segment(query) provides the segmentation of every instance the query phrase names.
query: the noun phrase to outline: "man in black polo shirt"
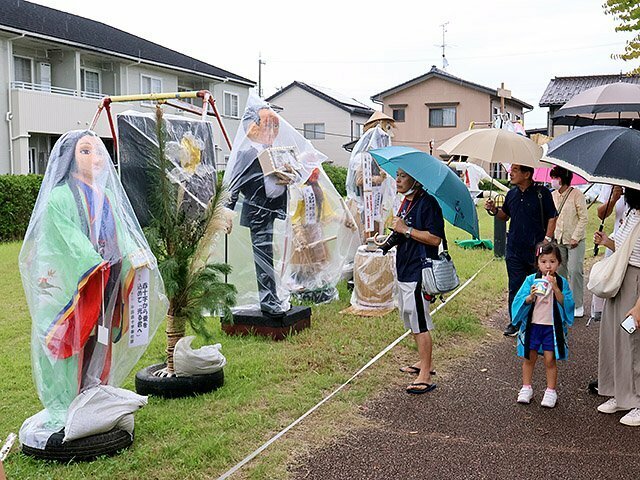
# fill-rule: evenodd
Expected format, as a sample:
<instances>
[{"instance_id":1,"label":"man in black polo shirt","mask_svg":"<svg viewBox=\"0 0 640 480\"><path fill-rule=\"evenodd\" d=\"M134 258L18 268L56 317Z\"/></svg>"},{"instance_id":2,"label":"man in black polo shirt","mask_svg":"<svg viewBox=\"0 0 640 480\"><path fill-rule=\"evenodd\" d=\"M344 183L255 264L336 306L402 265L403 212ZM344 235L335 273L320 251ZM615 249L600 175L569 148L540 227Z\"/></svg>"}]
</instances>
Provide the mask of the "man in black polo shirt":
<instances>
[{"instance_id":1,"label":"man in black polo shirt","mask_svg":"<svg viewBox=\"0 0 640 480\"><path fill-rule=\"evenodd\" d=\"M402 170L398 168L396 182L398 193L403 194L404 199L396 217L394 217L392 228L397 233L404 236L397 248L396 265L398 280L398 300L400 315L406 327L411 330L417 345L420 360L411 366L403 367L402 372L417 373L417 379L406 388L407 393L418 394L425 393L434 389L436 385L431 380L432 342L430 331L434 327L429 312L429 302L422 293L422 271L424 258L438 259L438 247L445 236L442 210L434 197L425 192L417 181Z\"/></svg>"},{"instance_id":2,"label":"man in black polo shirt","mask_svg":"<svg viewBox=\"0 0 640 480\"><path fill-rule=\"evenodd\" d=\"M511 219L507 238L506 253L506 263L509 286L509 314L511 317L511 307L516 294L526 277L536 271L535 260L535 244L544 241L551 241L555 227L557 214L551 193L546 187L534 184L533 178L534 168L513 164L510 173L510 183L515 186L507 193L502 208L497 208L492 200L488 199L485 204L485 209L492 214L505 221ZM503 334L509 336L516 336L517 330L510 322Z\"/></svg>"}]
</instances>

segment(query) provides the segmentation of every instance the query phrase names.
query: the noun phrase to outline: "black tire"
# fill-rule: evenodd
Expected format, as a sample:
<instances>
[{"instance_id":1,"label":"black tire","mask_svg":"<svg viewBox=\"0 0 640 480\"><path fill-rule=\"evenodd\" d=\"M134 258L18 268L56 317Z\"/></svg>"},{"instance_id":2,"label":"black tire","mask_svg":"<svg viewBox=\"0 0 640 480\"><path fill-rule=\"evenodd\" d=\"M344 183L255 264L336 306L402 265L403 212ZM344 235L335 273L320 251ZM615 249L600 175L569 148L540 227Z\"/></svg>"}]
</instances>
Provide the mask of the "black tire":
<instances>
[{"instance_id":1,"label":"black tire","mask_svg":"<svg viewBox=\"0 0 640 480\"><path fill-rule=\"evenodd\" d=\"M201 394L208 393L220 387L224 384L224 374L222 369L216 373L204 375L197 375L185 377L158 377L152 374L165 367L167 364L157 364L145 368L137 372L135 379L136 392L141 395L154 395L166 398L176 398Z\"/></svg>"},{"instance_id":2,"label":"black tire","mask_svg":"<svg viewBox=\"0 0 640 480\"><path fill-rule=\"evenodd\" d=\"M115 428L107 432L82 438L64 443L62 443L64 436L64 429L60 432L53 434L48 440L45 449L40 449L24 445L22 447L22 452L27 455L37 459L63 462L76 461L90 461L102 456L111 456L131 446L133 442L132 435L125 431Z\"/></svg>"}]
</instances>

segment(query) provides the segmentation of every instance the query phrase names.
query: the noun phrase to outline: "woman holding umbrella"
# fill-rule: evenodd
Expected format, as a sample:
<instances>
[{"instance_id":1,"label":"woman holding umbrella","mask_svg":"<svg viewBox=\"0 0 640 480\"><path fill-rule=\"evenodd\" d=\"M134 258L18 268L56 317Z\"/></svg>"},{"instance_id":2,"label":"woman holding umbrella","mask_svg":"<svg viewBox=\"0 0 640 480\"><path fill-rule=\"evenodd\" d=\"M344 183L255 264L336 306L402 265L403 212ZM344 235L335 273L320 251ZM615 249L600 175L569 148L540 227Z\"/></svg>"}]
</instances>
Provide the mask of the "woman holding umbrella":
<instances>
[{"instance_id":1,"label":"woman holding umbrella","mask_svg":"<svg viewBox=\"0 0 640 480\"><path fill-rule=\"evenodd\" d=\"M573 178L573 173L561 167L556 166L550 170L551 185L554 189L552 196L558 213L555 230L555 238L561 251L562 259L558 273L569 280L575 303L575 318L584 316L583 299L583 268L585 253L585 239L586 227L588 219L585 195L578 189L571 187L571 182Z\"/></svg>"},{"instance_id":2,"label":"woman holding umbrella","mask_svg":"<svg viewBox=\"0 0 640 480\"><path fill-rule=\"evenodd\" d=\"M423 259L427 258L438 259L438 246L445 237L443 216L441 208L435 198L423 190L422 185L402 169L398 169L396 180L397 192L405 196L397 215L393 220L393 231L405 237L397 247L396 264L398 280L398 304L401 318L407 328L411 329L418 349L419 363L404 368L403 371L416 372L418 376L406 389L408 394L421 394L433 390L436 386L431 380L432 342L430 331L434 328L429 311L430 302L422 292L422 277Z\"/></svg>"},{"instance_id":3,"label":"woman holding umbrella","mask_svg":"<svg viewBox=\"0 0 640 480\"><path fill-rule=\"evenodd\" d=\"M607 414L625 410L630 411L620 419L620 423L630 426L640 426L640 334L628 334L619 324L628 316L633 317L636 328L640 328L640 297L638 293L640 284L640 238L633 247L622 284L617 294L605 302L600 329L598 373L598 394L611 397L598 407L598 411ZM611 239L603 232L595 232L593 241L614 251L622 245L640 221L640 191L626 187L625 198L630 210L623 223Z\"/></svg>"}]
</instances>

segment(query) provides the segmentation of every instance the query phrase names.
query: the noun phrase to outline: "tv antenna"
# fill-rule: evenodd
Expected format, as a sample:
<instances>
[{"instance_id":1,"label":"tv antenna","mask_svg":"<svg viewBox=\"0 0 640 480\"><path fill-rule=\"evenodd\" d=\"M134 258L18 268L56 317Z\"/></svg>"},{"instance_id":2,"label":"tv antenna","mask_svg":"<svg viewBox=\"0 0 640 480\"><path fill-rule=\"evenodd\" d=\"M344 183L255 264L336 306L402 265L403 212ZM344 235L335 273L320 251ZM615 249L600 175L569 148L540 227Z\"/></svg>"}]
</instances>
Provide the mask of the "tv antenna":
<instances>
[{"instance_id":1,"label":"tv antenna","mask_svg":"<svg viewBox=\"0 0 640 480\"><path fill-rule=\"evenodd\" d=\"M449 64L446 58L445 51L446 47L448 46L445 40L445 35L447 31L447 26L450 22L448 21L440 25L441 29L442 27L442 44L437 46L442 48L442 68L445 69L449 66Z\"/></svg>"}]
</instances>

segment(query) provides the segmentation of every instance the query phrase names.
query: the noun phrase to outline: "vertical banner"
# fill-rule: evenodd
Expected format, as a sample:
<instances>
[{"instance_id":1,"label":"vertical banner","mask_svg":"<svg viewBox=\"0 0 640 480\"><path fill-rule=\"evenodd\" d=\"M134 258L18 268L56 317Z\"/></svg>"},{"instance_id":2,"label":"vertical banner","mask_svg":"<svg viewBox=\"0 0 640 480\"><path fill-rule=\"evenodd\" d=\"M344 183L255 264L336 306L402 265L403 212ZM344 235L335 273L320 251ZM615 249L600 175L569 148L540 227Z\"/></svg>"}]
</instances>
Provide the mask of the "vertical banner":
<instances>
[{"instance_id":1,"label":"vertical banner","mask_svg":"<svg viewBox=\"0 0 640 480\"><path fill-rule=\"evenodd\" d=\"M145 267L136 270L133 287L129 296L129 346L134 347L147 344L149 339L149 269Z\"/></svg>"},{"instance_id":2,"label":"vertical banner","mask_svg":"<svg viewBox=\"0 0 640 480\"><path fill-rule=\"evenodd\" d=\"M362 156L363 187L364 199L364 226L365 232L372 232L374 229L374 204L372 178L372 156L368 153L364 153Z\"/></svg>"}]
</instances>

